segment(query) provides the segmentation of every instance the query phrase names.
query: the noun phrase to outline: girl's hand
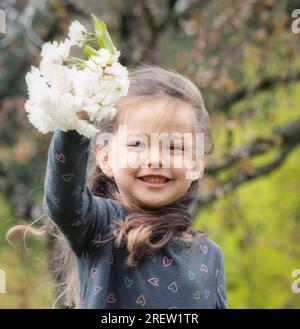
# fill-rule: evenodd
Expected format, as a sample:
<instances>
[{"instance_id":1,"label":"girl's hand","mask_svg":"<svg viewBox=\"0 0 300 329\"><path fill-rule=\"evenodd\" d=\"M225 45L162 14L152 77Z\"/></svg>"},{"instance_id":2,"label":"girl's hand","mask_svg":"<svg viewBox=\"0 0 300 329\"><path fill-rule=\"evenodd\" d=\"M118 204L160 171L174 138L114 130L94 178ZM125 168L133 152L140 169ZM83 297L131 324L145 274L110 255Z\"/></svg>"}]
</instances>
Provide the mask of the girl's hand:
<instances>
[{"instance_id":1,"label":"girl's hand","mask_svg":"<svg viewBox=\"0 0 300 329\"><path fill-rule=\"evenodd\" d=\"M76 113L79 118L86 121L89 121L89 117L87 113L88 112L82 111L77 113Z\"/></svg>"}]
</instances>

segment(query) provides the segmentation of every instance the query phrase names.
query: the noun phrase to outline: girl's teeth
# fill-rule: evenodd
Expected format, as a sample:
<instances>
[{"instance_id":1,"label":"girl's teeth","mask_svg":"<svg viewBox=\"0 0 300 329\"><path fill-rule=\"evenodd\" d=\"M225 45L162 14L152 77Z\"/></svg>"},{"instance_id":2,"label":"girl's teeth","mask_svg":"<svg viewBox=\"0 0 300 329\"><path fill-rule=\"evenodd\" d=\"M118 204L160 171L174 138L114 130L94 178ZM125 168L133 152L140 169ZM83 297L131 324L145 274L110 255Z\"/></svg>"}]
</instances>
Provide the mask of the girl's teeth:
<instances>
[{"instance_id":1,"label":"girl's teeth","mask_svg":"<svg viewBox=\"0 0 300 329\"><path fill-rule=\"evenodd\" d=\"M143 177L145 178L141 178L146 182L160 184L165 183L166 181L166 179L165 178L157 177Z\"/></svg>"}]
</instances>

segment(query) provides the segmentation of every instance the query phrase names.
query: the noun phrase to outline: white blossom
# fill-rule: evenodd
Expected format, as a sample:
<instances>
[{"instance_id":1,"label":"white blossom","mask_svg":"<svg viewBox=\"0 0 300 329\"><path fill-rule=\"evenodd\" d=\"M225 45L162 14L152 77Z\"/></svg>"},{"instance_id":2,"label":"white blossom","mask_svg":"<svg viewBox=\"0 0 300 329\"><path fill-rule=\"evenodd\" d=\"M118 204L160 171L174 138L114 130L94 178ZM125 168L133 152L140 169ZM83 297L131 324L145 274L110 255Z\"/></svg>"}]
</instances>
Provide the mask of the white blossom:
<instances>
[{"instance_id":1,"label":"white blossom","mask_svg":"<svg viewBox=\"0 0 300 329\"><path fill-rule=\"evenodd\" d=\"M118 62L115 62L110 66L105 67L104 71L104 75L105 74L111 75L117 78L122 78L126 76L127 76L128 72L126 68Z\"/></svg>"},{"instance_id":2,"label":"white blossom","mask_svg":"<svg viewBox=\"0 0 300 329\"><path fill-rule=\"evenodd\" d=\"M120 52L113 54L107 49L102 48L96 52L100 56L92 56L85 61L79 60L82 65L70 67L64 65L70 54L70 47L74 45L81 46L87 32L79 22L74 21L69 28L69 38L62 42L48 42L43 45L41 53L42 58L39 68L32 66L25 78L28 90L28 98L25 103L25 109L28 114L29 121L42 133L47 133L59 129L63 131L76 130L81 134L89 138L95 135L98 131L93 124L95 120L100 121L105 117L113 118L117 112L115 105L120 98L128 93L129 82L127 69L117 62ZM77 114L83 111L88 115L88 120L81 119Z\"/></svg>"},{"instance_id":3,"label":"white blossom","mask_svg":"<svg viewBox=\"0 0 300 329\"><path fill-rule=\"evenodd\" d=\"M41 55L42 57L42 63L46 64L50 62L58 64L63 64L63 63L68 57L70 52L70 48L71 46L70 42L67 38L64 42L60 42L59 45L57 41L53 41L53 43L49 42L45 43L42 47Z\"/></svg>"},{"instance_id":4,"label":"white blossom","mask_svg":"<svg viewBox=\"0 0 300 329\"><path fill-rule=\"evenodd\" d=\"M116 114L117 113L117 109L113 106L111 106L103 108L103 114L106 118L107 117L113 118Z\"/></svg>"},{"instance_id":5,"label":"white blossom","mask_svg":"<svg viewBox=\"0 0 300 329\"><path fill-rule=\"evenodd\" d=\"M72 90L73 86L73 74L74 76L73 70L65 66L59 64L53 63L41 63L40 68L40 70L48 84L54 89L58 90L62 93L70 92Z\"/></svg>"},{"instance_id":6,"label":"white blossom","mask_svg":"<svg viewBox=\"0 0 300 329\"><path fill-rule=\"evenodd\" d=\"M87 31L85 27L80 23L77 20L72 22L69 28L69 33L68 35L70 39L71 45L76 45L81 48L86 40Z\"/></svg>"}]
</instances>

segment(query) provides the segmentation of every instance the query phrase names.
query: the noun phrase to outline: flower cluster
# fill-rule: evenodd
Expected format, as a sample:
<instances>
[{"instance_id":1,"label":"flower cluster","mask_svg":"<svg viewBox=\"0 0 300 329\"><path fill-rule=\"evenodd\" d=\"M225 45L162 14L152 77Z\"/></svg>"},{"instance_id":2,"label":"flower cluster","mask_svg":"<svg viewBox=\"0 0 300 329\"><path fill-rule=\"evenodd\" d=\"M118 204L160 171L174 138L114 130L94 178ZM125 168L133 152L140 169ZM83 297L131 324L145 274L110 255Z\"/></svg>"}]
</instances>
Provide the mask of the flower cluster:
<instances>
[{"instance_id":1,"label":"flower cluster","mask_svg":"<svg viewBox=\"0 0 300 329\"><path fill-rule=\"evenodd\" d=\"M26 74L26 80L29 97L25 104L25 109L28 114L28 119L40 132L45 133L59 129L63 131L76 130L81 134L89 138L95 135L98 131L92 123L99 121L104 117L109 116L113 117L116 113L115 103L128 93L129 82L127 69L118 62L120 51L116 50L107 31L105 23L93 16L95 28L95 33L90 33L76 20L70 24L68 37L62 42L48 42L43 45L41 53L42 58L39 67L31 66L31 71ZM74 46L81 48L87 58L84 60L70 55L70 49ZM93 42L100 46L98 50L91 46Z\"/></svg>"}]
</instances>

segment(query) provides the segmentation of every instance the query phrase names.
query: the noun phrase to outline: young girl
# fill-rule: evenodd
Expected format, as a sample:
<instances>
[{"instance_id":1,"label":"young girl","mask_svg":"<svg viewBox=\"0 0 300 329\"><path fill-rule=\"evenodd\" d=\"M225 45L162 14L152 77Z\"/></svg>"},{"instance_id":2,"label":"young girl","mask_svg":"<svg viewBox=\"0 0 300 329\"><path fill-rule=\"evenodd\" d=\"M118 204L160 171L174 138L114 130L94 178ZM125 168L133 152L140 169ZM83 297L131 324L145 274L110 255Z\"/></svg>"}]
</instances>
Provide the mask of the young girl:
<instances>
[{"instance_id":1,"label":"young girl","mask_svg":"<svg viewBox=\"0 0 300 329\"><path fill-rule=\"evenodd\" d=\"M43 208L60 233L64 234L68 259L63 269L58 269L61 273L66 272L68 298L73 299L76 308L122 309L133 308L227 308L223 253L219 246L199 231L191 227L190 204L196 198L201 177L187 179L187 166L176 167L173 161L187 151L176 152L176 145L170 144L170 166L164 166L166 160L160 150L152 145L152 140L146 148L142 134L149 137L154 132L171 134L175 132L182 134L200 132L204 134L204 155L212 153L213 145L210 137L208 115L200 91L192 82L181 75L153 65L143 65L129 71L130 85L128 95L120 99L117 105L118 112L114 118L105 117L98 126L102 135L89 140L74 130L65 132L58 130L54 132L49 149L44 191ZM126 135L121 135L119 127L126 126ZM126 156L130 166L120 165ZM197 160L203 169L204 163L202 157ZM80 291L76 293L77 277ZM112 138L103 139L103 133ZM194 154L195 150L192 144L190 151ZM81 118L85 120L85 115L81 112Z\"/></svg>"}]
</instances>

